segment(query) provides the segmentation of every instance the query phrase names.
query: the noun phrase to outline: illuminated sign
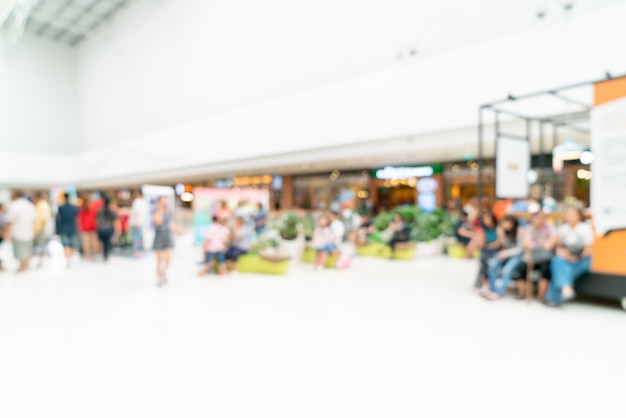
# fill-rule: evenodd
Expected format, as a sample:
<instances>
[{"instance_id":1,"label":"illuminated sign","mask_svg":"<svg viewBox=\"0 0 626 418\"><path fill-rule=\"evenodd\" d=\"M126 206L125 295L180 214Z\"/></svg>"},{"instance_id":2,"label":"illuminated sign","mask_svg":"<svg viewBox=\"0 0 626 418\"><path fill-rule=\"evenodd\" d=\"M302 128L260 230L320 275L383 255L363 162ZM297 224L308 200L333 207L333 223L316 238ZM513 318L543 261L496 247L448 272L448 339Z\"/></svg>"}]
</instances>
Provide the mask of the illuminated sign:
<instances>
[{"instance_id":1,"label":"illuminated sign","mask_svg":"<svg viewBox=\"0 0 626 418\"><path fill-rule=\"evenodd\" d=\"M375 178L382 180L399 180L432 176L436 172L432 166L412 167L395 167L389 166L384 168L376 170L375 173Z\"/></svg>"}]
</instances>

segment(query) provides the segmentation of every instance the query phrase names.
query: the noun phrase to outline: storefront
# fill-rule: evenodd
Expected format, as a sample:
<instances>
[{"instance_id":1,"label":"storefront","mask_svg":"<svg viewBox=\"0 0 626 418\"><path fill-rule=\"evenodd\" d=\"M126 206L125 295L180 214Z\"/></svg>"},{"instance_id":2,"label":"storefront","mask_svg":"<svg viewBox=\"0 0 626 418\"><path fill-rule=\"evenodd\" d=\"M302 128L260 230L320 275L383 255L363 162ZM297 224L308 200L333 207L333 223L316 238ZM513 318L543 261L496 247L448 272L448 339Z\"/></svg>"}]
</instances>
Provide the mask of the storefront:
<instances>
[{"instance_id":1,"label":"storefront","mask_svg":"<svg viewBox=\"0 0 626 418\"><path fill-rule=\"evenodd\" d=\"M397 206L404 205L413 205L417 204L425 210L432 210L443 205L443 189L442 164L423 166L390 166L370 171L371 180L370 189L373 204L379 211L392 209Z\"/></svg>"},{"instance_id":2,"label":"storefront","mask_svg":"<svg viewBox=\"0 0 626 418\"><path fill-rule=\"evenodd\" d=\"M294 177L294 207L311 210L324 210L339 211L343 209L349 209L362 211L371 209L371 204L369 188L369 171L349 172L342 172L336 170L328 174L320 174Z\"/></svg>"},{"instance_id":3,"label":"storefront","mask_svg":"<svg viewBox=\"0 0 626 418\"><path fill-rule=\"evenodd\" d=\"M478 196L479 192L479 180L478 176L479 168L478 162L471 160L472 161L451 162L443 165L443 179L445 186L445 200L453 199L465 204L472 198ZM495 172L494 159L486 160L482 172L483 195L491 201L495 199Z\"/></svg>"},{"instance_id":4,"label":"storefront","mask_svg":"<svg viewBox=\"0 0 626 418\"><path fill-rule=\"evenodd\" d=\"M265 175L243 176L231 177L223 179L218 179L213 182L212 186L216 188L247 188L268 190L270 197L270 209L275 210L280 210L284 200L283 192L284 184L286 179L281 176L277 175L263 174Z\"/></svg>"}]
</instances>

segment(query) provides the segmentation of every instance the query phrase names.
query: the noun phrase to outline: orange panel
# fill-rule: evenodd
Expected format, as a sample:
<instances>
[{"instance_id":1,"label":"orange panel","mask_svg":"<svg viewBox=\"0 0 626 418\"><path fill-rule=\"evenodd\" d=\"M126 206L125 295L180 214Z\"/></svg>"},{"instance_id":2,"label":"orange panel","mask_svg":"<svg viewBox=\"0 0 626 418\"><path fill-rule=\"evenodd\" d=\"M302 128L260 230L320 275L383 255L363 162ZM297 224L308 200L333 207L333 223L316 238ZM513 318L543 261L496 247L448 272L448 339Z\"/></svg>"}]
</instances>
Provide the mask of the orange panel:
<instances>
[{"instance_id":1,"label":"orange panel","mask_svg":"<svg viewBox=\"0 0 626 418\"><path fill-rule=\"evenodd\" d=\"M618 99L626 97L626 76L597 83L594 86L594 106L601 105Z\"/></svg>"},{"instance_id":2,"label":"orange panel","mask_svg":"<svg viewBox=\"0 0 626 418\"><path fill-rule=\"evenodd\" d=\"M592 271L596 273L600 273L620 275L626 276L626 231L617 231L603 237L596 237L593 249L592 264Z\"/></svg>"}]
</instances>

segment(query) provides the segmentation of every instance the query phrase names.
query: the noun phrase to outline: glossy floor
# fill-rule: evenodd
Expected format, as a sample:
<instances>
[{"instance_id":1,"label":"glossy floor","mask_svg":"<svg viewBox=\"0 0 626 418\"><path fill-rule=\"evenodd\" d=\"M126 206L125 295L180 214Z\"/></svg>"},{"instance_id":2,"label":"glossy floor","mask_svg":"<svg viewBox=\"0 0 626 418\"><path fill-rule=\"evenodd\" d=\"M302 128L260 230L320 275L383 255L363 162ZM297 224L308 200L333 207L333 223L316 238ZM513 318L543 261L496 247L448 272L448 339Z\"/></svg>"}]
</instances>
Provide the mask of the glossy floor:
<instances>
[{"instance_id":1,"label":"glossy floor","mask_svg":"<svg viewBox=\"0 0 626 418\"><path fill-rule=\"evenodd\" d=\"M411 262L357 259L350 271L313 272L296 265L287 277L240 275L232 277L198 279L189 242L180 241L167 288L156 288L152 255L140 260L116 257L108 264L82 262L66 271L61 263L49 262L42 269L24 274L0 273L0 417L82 418L111 417L439 417L622 416L623 411L626 344L626 315L617 306L577 303L558 310L506 299L492 304L481 299L471 289L476 266L473 261L432 258Z\"/></svg>"}]
</instances>

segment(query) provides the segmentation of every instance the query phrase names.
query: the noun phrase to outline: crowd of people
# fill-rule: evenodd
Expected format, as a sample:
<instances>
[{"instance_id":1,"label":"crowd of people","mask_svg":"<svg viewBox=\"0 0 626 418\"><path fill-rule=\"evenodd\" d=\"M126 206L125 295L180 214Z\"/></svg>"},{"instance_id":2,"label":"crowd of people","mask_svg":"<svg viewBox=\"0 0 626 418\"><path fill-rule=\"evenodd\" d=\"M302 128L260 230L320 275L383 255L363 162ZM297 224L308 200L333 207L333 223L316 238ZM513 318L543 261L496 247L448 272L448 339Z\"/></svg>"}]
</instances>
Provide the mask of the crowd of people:
<instances>
[{"instance_id":1,"label":"crowd of people","mask_svg":"<svg viewBox=\"0 0 626 418\"><path fill-rule=\"evenodd\" d=\"M234 212L229 209L227 202L221 202L219 209L212 215L212 222L207 231L202 245L203 251L203 267L198 276L202 277L213 271L218 275L224 275L228 272L233 273L238 272L238 259L250 250L254 238L263 234L267 228L268 220L268 213L261 203L254 205L242 199L238 204Z\"/></svg>"},{"instance_id":2,"label":"crowd of people","mask_svg":"<svg viewBox=\"0 0 626 418\"><path fill-rule=\"evenodd\" d=\"M527 296L529 277L536 278L539 299L549 305L559 305L575 298L574 282L590 269L590 260L594 234L590 223L586 222L581 210L574 208L567 209L564 223L557 228L549 222L544 211L534 211L526 225L521 225L517 217L499 210L485 211L474 198L459 213L455 228L456 239L465 249L467 258L479 257L479 271L476 286L483 297L491 301L501 299L514 281L517 285L517 298ZM62 195L54 214L46 193L36 193L30 197L16 190L10 205L0 205L0 241L11 241L14 258L19 261L19 272L28 270L34 255L39 267L44 262L48 242L55 233L63 246L67 267L71 266L79 250L85 260L109 259L113 244L124 234L128 235L133 256L140 257L145 252L144 231L151 226L155 234L152 249L156 252L158 286L166 284L175 234L182 230L173 223L173 212L167 197L158 198L151 213L150 204L139 191L135 192L129 208L121 208L105 195L98 197L83 195L75 205L68 193ZM255 239L267 229L269 216L263 205L241 201L232 212L226 202L221 202L212 214L213 220L203 240L203 266L200 277L212 271L219 275L237 271L239 258L249 251ZM309 245L315 252L311 267L316 271L327 267L332 257L335 267L346 268L359 245L365 245L377 229L367 215L354 215L347 219L335 211L321 216L316 224ZM379 234L393 252L398 244L409 240L408 228L401 215L396 215L388 228Z\"/></svg>"},{"instance_id":3,"label":"crowd of people","mask_svg":"<svg viewBox=\"0 0 626 418\"><path fill-rule=\"evenodd\" d=\"M492 211L467 210L464 207L455 226L455 232L458 242L465 247L467 257L472 258L479 254L479 272L476 283L480 295L488 300L493 301L502 298L513 280L517 285L517 298L521 299L527 296L528 284L538 280L537 289L538 299L550 306L556 306L572 300L576 295L574 288L575 281L589 271L594 234L591 224L585 221L584 213L579 209L572 207L566 210L564 223L557 228L549 222L545 213L539 209L532 213L529 222L525 225L521 225L517 217L511 214L499 213L499 217Z\"/></svg>"}]
</instances>

